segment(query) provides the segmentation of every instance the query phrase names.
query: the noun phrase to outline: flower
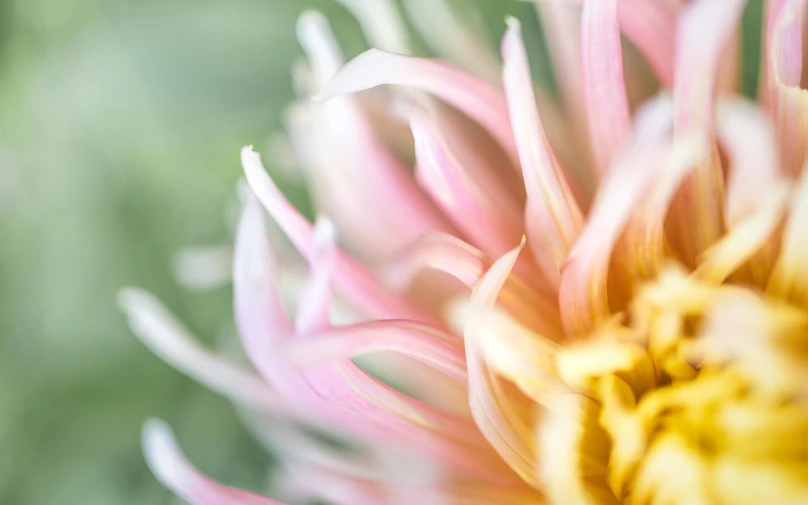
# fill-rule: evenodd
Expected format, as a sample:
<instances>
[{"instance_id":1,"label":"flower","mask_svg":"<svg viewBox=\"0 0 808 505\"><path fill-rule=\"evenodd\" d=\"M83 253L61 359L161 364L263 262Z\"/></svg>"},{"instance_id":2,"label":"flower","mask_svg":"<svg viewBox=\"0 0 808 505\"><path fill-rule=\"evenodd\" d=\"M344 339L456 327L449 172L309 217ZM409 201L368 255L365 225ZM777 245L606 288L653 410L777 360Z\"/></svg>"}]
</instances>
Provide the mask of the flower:
<instances>
[{"instance_id":1,"label":"flower","mask_svg":"<svg viewBox=\"0 0 808 505\"><path fill-rule=\"evenodd\" d=\"M406 4L424 38L460 66L403 55L412 49L391 1L342 0L356 14L375 48L345 64L323 16L309 12L300 19L299 36L310 60L294 73L302 99L289 110L289 135L321 213L313 226L282 196L250 146L241 151L248 187L235 244L233 279L235 322L255 372L204 349L149 294L129 288L120 296L135 334L167 361L238 403L248 424L284 458L275 493L347 504L413 503L582 504L799 504L808 500L808 172L804 169L807 92L801 88L803 0L774 0L767 3L761 101L757 103L738 97L735 47L744 0L621 0L550 1L537 4L552 46L561 93L560 105L534 89L518 20L510 19L502 44L502 68L479 41L478 31L457 21L443 1L414 0ZM144 429L145 455L156 477L180 496L198 505L276 503L270 499L218 485L186 463L166 425L151 420ZM266 234L265 209L309 265L302 282L293 266L276 262L285 245ZM661 91L649 98L637 85L650 67ZM321 434L338 434L346 446L322 444ZM638 52L624 51L621 33Z\"/></svg>"}]
</instances>

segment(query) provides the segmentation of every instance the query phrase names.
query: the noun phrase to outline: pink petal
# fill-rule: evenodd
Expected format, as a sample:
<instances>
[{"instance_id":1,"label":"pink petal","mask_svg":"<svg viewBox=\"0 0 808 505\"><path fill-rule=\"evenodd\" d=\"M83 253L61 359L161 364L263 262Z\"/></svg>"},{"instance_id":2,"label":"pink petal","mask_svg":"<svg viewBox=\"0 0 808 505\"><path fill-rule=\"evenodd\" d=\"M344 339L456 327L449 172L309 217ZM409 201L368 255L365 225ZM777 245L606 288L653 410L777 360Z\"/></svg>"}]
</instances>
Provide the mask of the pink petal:
<instances>
[{"instance_id":1,"label":"pink petal","mask_svg":"<svg viewBox=\"0 0 808 505\"><path fill-rule=\"evenodd\" d=\"M755 207L761 196L779 180L779 164L775 132L771 120L757 107L751 103L738 99L728 99L719 104L716 128L719 139L725 149L731 163L727 182L726 213L728 226L732 227Z\"/></svg>"},{"instance_id":2,"label":"pink petal","mask_svg":"<svg viewBox=\"0 0 808 505\"><path fill-rule=\"evenodd\" d=\"M313 339L292 341L282 345L279 350L284 356L298 366L308 367L352 359L363 355L386 351L409 357L433 367L455 380L462 382L466 381L465 358L461 341L455 336L435 327L410 321L373 321L321 331Z\"/></svg>"},{"instance_id":3,"label":"pink petal","mask_svg":"<svg viewBox=\"0 0 808 505\"><path fill-rule=\"evenodd\" d=\"M312 125L313 132L298 141L302 150L327 150L312 158L314 187L326 186L319 196L327 205L326 212L345 222L337 222L351 231L348 242L368 257L388 254L420 234L435 231L453 232L454 229L440 212L418 188L408 168L401 163L381 140L354 97L341 97L326 103L311 104ZM341 67L342 57L325 18L315 13L308 13L300 18L299 34L322 87L333 77L335 71ZM372 214L363 211L368 208L376 209Z\"/></svg>"},{"instance_id":4,"label":"pink petal","mask_svg":"<svg viewBox=\"0 0 808 505\"><path fill-rule=\"evenodd\" d=\"M128 288L119 293L119 303L128 316L128 322L134 334L157 355L177 369L218 393L263 412L280 413L286 415L294 414L296 410L286 403L283 399L255 374L227 361L201 346L162 305L156 298L149 294L134 288Z\"/></svg>"},{"instance_id":5,"label":"pink petal","mask_svg":"<svg viewBox=\"0 0 808 505\"><path fill-rule=\"evenodd\" d=\"M622 53L618 20L618 9L617 0L585 0L583 9L581 35L583 86L589 120L589 131L594 151L596 172L601 176L609 169L616 155L624 146L630 135L631 123L623 73Z\"/></svg>"},{"instance_id":6,"label":"pink petal","mask_svg":"<svg viewBox=\"0 0 808 505\"><path fill-rule=\"evenodd\" d=\"M790 301L803 307L808 307L808 264L805 260L808 255L808 234L804 231L808 229L808 170L803 169L801 177L793 193L789 218L785 226L781 250L769 283L766 289L767 293Z\"/></svg>"},{"instance_id":7,"label":"pink petal","mask_svg":"<svg viewBox=\"0 0 808 505\"><path fill-rule=\"evenodd\" d=\"M482 438L474 423L466 418L425 404L389 387L349 362L344 364L323 366L316 370L306 371L307 381L314 392L325 400L323 414L345 428L366 438L393 443L439 459L449 466L485 479L496 481L508 480L508 471L492 461L491 449Z\"/></svg>"},{"instance_id":8,"label":"pink petal","mask_svg":"<svg viewBox=\"0 0 808 505\"><path fill-rule=\"evenodd\" d=\"M224 486L211 480L202 474L188 462L178 445L170 428L163 421L151 420L144 425L142 437L143 451L150 469L160 482L178 496L194 505L283 505L282 503L263 496Z\"/></svg>"},{"instance_id":9,"label":"pink petal","mask_svg":"<svg viewBox=\"0 0 808 505\"><path fill-rule=\"evenodd\" d=\"M719 66L740 20L745 0L698 0L685 7L680 19L677 52L676 81L674 89L674 98L676 113L675 126L677 133L685 133L693 129L701 135L713 136L714 104ZM673 228L675 242L686 263L692 263L697 255L718 239L723 232L722 200L723 190L722 170L717 148L713 146L697 164L696 172L685 183L674 205Z\"/></svg>"},{"instance_id":10,"label":"pink petal","mask_svg":"<svg viewBox=\"0 0 808 505\"><path fill-rule=\"evenodd\" d=\"M634 0L620 0L620 7L618 13L620 28L634 45L641 51L656 74L663 86L669 88L673 86L674 78L675 45L676 37L676 23L680 5L675 5L670 2L660 1ZM551 5L560 5L564 3L575 4L582 4L586 0L546 0L538 3L544 15ZM579 53L575 52L576 58Z\"/></svg>"},{"instance_id":11,"label":"pink petal","mask_svg":"<svg viewBox=\"0 0 808 505\"><path fill-rule=\"evenodd\" d=\"M478 344L474 338L468 338L466 344L467 362L469 378L469 401L474 419L488 441L505 461L529 484L538 487L536 471L536 441L531 419L528 420L510 395L503 394L505 386L503 380L491 371L486 364ZM513 267L523 246L521 245L496 261L483 277L473 292L470 302L470 309L472 313L493 308L501 290ZM522 399L523 404L529 404L530 400Z\"/></svg>"},{"instance_id":12,"label":"pink petal","mask_svg":"<svg viewBox=\"0 0 808 505\"><path fill-rule=\"evenodd\" d=\"M469 174L462 163L448 144L437 118L431 116L425 111L413 110L410 114L410 123L415 143L415 148L417 163L416 178L439 206L474 244L490 254L500 254L507 250L520 240L522 232L519 212L511 201L495 198L496 192L488 187L481 187ZM465 146L456 146L461 149Z\"/></svg>"},{"instance_id":13,"label":"pink petal","mask_svg":"<svg viewBox=\"0 0 808 505\"><path fill-rule=\"evenodd\" d=\"M660 128L665 118L665 101L661 100L648 106L640 116L647 114L647 119L638 117L638 134L626 154L619 160L613 171L603 182L586 225L578 241L570 254L562 275L559 303L563 323L568 335L579 336L588 334L597 323L609 316L609 306L607 288L607 276L612 252L621 233L632 217L642 220L637 227L644 232L633 231L630 235L640 243L648 235L660 237L667 203L681 180L689 171L689 166L703 150L703 140L699 137L680 137L670 150L659 150L660 140L665 138L665 130ZM649 205L653 212L637 210L642 203L641 210ZM654 247L653 241L647 246Z\"/></svg>"},{"instance_id":14,"label":"pink petal","mask_svg":"<svg viewBox=\"0 0 808 505\"><path fill-rule=\"evenodd\" d=\"M518 155L511 131L507 107L499 90L483 80L461 71L450 65L437 61L404 56L371 49L348 63L323 90L320 99L325 100L340 95L357 92L385 84L408 86L433 94L463 112L483 126L500 144L514 162L518 162Z\"/></svg>"},{"instance_id":15,"label":"pink petal","mask_svg":"<svg viewBox=\"0 0 808 505\"><path fill-rule=\"evenodd\" d=\"M463 16L456 12L456 8L447 4L447 0L409 0L403 3L412 24L432 52L453 61L475 74L485 78L495 84L499 82L501 73L498 58L488 42L486 29L479 16L480 12L469 5L463 6Z\"/></svg>"},{"instance_id":16,"label":"pink petal","mask_svg":"<svg viewBox=\"0 0 808 505\"><path fill-rule=\"evenodd\" d=\"M545 134L537 112L528 63L519 25L515 19L508 19L509 27L502 42L502 51L505 64L503 78L515 135L517 142L528 198L526 213L526 222L529 244L539 267L552 286L557 286L561 267L582 226L583 218L570 190L564 174L555 157Z\"/></svg>"},{"instance_id":17,"label":"pink petal","mask_svg":"<svg viewBox=\"0 0 808 505\"><path fill-rule=\"evenodd\" d=\"M800 87L802 64L802 23L805 17L806 2L802 0L776 0L768 4L768 18L766 52L766 105L775 122L784 172L795 177L800 174L806 154L806 145L808 134L803 126L808 110L808 92Z\"/></svg>"},{"instance_id":18,"label":"pink petal","mask_svg":"<svg viewBox=\"0 0 808 505\"><path fill-rule=\"evenodd\" d=\"M314 249L310 264L310 271L308 279L299 300L299 305L295 323L295 333L300 336L304 336L316 331L320 331L329 328L330 286L330 280L333 273L333 267L336 254L336 231L332 222L324 218L318 218L314 231Z\"/></svg>"},{"instance_id":19,"label":"pink petal","mask_svg":"<svg viewBox=\"0 0 808 505\"><path fill-rule=\"evenodd\" d=\"M277 341L290 338L292 334L292 326L283 306L278 287L278 268L275 263L268 239L262 210L254 195L248 194L246 200L237 232L234 257L233 292L235 320L246 352L257 369L271 382L278 384L286 380L289 371L273 350L272 344Z\"/></svg>"},{"instance_id":20,"label":"pink petal","mask_svg":"<svg viewBox=\"0 0 808 505\"><path fill-rule=\"evenodd\" d=\"M383 286L360 264L341 251L337 250L332 281L336 289L350 302L378 318L401 319L412 319L425 322L433 322L433 318L407 300L404 296L390 291ZM251 147L245 147L242 151L242 162L247 180L260 201L280 226L298 250L308 260L312 259L314 252L314 236L312 225L286 200L265 171L258 154L252 151Z\"/></svg>"},{"instance_id":21,"label":"pink petal","mask_svg":"<svg viewBox=\"0 0 808 505\"><path fill-rule=\"evenodd\" d=\"M402 252L390 262L384 265L382 270L392 285L399 287L407 286L422 270L429 269L444 272L454 277L470 289L474 289L494 262L478 250L459 239L446 235L436 234L424 236ZM550 338L561 337L561 327L554 295L538 291L524 280L517 272L508 276L503 287L500 306L526 326Z\"/></svg>"}]
</instances>

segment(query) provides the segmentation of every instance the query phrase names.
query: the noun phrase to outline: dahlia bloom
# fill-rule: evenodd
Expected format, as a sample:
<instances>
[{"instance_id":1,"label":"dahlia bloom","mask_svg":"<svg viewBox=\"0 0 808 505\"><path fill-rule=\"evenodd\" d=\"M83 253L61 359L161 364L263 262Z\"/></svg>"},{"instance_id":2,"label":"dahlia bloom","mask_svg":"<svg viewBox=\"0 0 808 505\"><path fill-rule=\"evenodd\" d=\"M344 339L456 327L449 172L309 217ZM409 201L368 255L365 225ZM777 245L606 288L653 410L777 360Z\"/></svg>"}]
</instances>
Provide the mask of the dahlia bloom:
<instances>
[{"instance_id":1,"label":"dahlia bloom","mask_svg":"<svg viewBox=\"0 0 808 505\"><path fill-rule=\"evenodd\" d=\"M509 18L500 60L486 49L475 26L462 24L443 1L411 0L404 3L423 39L453 64L407 56L411 44L391 0L342 0L357 16L374 48L346 64L323 16L313 12L301 17L298 34L309 59L293 73L301 99L288 110L288 133L321 216L312 225L284 198L250 146L241 151L247 188L233 255L234 313L249 367L201 347L149 294L130 288L120 296L134 332L160 356L210 387L232 398L249 426L282 458L273 492L292 500L318 499L337 504L791 504L808 503L808 171L804 170L808 95L800 88L805 0L769 0L766 4L760 102L742 99L736 91L739 23L744 0L568 0L537 3L549 42L561 95L558 101L534 88L519 23ZM195 505L270 504L279 502L212 482L186 462L166 425L151 420L144 429L144 452L154 473L168 488ZM265 222L265 210L304 260L305 269ZM338 437L342 444L325 443L322 436Z\"/></svg>"}]
</instances>

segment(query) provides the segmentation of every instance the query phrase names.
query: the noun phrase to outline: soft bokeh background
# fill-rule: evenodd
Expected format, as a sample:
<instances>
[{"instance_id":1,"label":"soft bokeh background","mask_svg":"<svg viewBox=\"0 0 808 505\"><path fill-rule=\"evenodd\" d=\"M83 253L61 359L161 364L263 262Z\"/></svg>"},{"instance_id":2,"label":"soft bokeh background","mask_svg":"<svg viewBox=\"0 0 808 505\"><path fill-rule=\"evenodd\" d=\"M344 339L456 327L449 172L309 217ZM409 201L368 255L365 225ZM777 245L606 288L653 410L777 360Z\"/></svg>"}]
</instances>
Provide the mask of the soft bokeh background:
<instances>
[{"instance_id":1,"label":"soft bokeh background","mask_svg":"<svg viewBox=\"0 0 808 505\"><path fill-rule=\"evenodd\" d=\"M241 173L238 161L239 147L251 143L266 152L269 133L281 128L281 111L292 95L289 67L301 54L294 35L295 18L306 8L316 7L328 15L349 55L357 54L366 46L355 22L331 0L0 0L0 503L12 505L163 505L175 501L148 475L139 448L139 428L146 418L157 415L170 421L191 458L206 471L229 484L262 491L272 459L243 431L228 402L199 387L155 358L129 333L114 301L120 286L135 284L153 291L208 343L232 325L229 288L202 293L180 288L171 269L176 252L185 245L226 244L231 237L235 187ZM494 43L507 11L524 19L534 58L540 64L545 58L530 5L509 0L457 0L481 8L492 29ZM301 189L279 176L298 205L306 206ZM745 48L753 63L743 68L755 70L755 42ZM746 23L758 17L759 2L754 2ZM550 86L552 80L540 70L536 76ZM747 91L754 86L754 77L746 77Z\"/></svg>"}]
</instances>

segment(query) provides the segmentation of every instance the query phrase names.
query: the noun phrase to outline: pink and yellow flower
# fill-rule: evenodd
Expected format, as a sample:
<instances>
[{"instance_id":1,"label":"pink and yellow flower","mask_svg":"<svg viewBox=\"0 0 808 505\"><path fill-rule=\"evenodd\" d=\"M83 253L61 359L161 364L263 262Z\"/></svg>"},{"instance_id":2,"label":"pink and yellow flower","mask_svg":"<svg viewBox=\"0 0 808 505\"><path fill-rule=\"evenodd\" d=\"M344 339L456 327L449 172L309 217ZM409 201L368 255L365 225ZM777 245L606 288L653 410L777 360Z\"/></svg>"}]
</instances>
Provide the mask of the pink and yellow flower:
<instances>
[{"instance_id":1,"label":"pink and yellow flower","mask_svg":"<svg viewBox=\"0 0 808 505\"><path fill-rule=\"evenodd\" d=\"M800 504L808 501L808 172L804 169L808 94L801 86L805 0L771 0L766 3L761 101L755 103L737 95L737 43L744 0L562 0L537 3L553 53L561 95L559 104L534 87L518 20L508 19L499 63L471 27L458 22L443 1L412 0L406 3L425 39L457 65L409 56L409 40L391 1L342 0L358 17L375 48L346 64L323 16L313 12L301 17L298 33L309 60L294 72L301 98L288 112L288 132L322 217L310 224L282 195L250 146L241 151L248 189L235 243L233 278L235 319L251 369L204 350L150 295L130 288L120 297L136 334L161 357L237 403L251 427L284 458L275 492L297 499L314 498L347 505L404 503L523 504ZM145 453L155 476L180 496L197 505L278 503L210 481L185 461L166 425L152 420L144 430ZM304 280L296 281L297 266L277 261L285 242L267 233L265 210L308 264ZM341 449L318 442L318 433L337 434L349 443ZM659 84L656 94L643 93L649 79Z\"/></svg>"}]
</instances>

